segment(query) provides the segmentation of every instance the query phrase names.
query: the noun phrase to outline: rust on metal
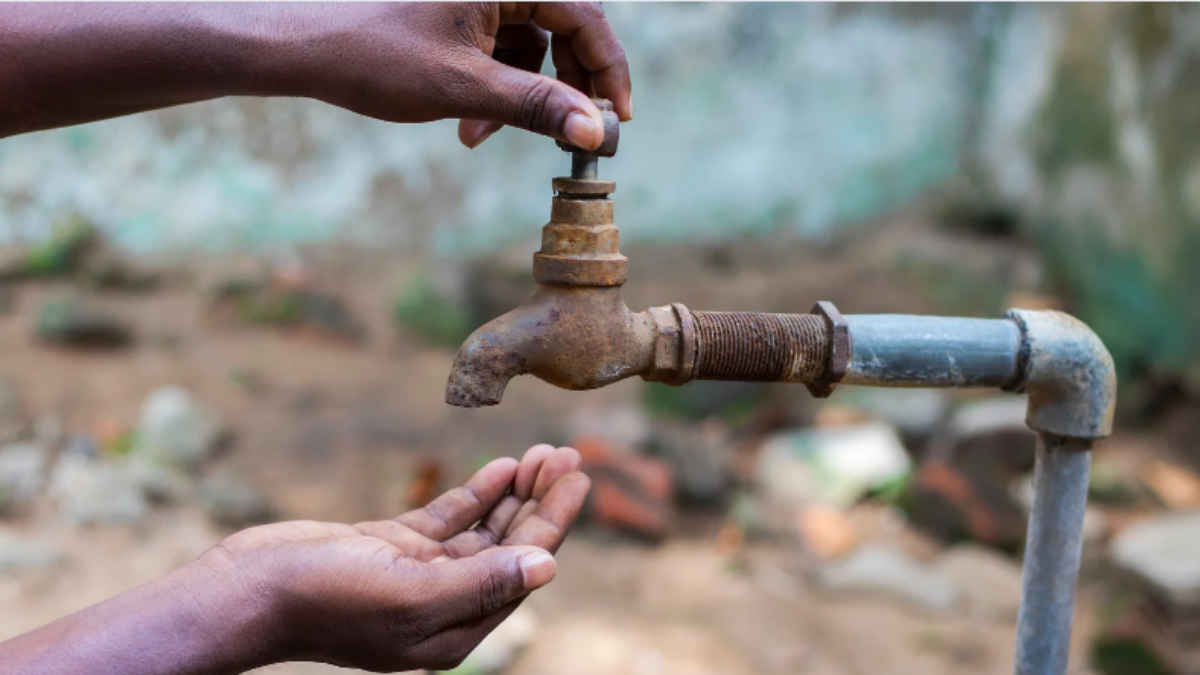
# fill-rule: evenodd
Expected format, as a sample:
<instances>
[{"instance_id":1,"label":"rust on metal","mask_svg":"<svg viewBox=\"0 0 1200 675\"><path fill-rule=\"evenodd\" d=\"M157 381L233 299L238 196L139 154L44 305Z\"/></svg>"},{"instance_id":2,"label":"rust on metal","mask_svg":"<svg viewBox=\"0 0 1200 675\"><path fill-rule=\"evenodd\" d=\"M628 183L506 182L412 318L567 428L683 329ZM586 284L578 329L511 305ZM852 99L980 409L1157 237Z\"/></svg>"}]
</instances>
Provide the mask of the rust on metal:
<instances>
[{"instance_id":1,"label":"rust on metal","mask_svg":"<svg viewBox=\"0 0 1200 675\"><path fill-rule=\"evenodd\" d=\"M604 137L599 148L592 151L586 151L562 141L557 142L558 146L565 151L575 153L585 153L599 157L615 157L619 143L619 119L610 101L604 99L592 98L592 102L600 109L604 130Z\"/></svg>"},{"instance_id":2,"label":"rust on metal","mask_svg":"<svg viewBox=\"0 0 1200 675\"><path fill-rule=\"evenodd\" d=\"M541 250L534 255L533 274L538 286L531 300L480 328L460 347L447 386L446 401L456 406L473 407L498 404L510 378L527 373L564 389L579 390L598 388L627 377L655 372L660 328L664 322L650 311L633 313L621 299L621 288L627 277L627 260L619 251L619 231L613 223L613 206L607 195L615 191L615 182L595 179L595 153L574 152L572 177L555 179L550 222L543 229ZM615 153L615 132L609 139Z\"/></svg>"},{"instance_id":3,"label":"rust on metal","mask_svg":"<svg viewBox=\"0 0 1200 675\"><path fill-rule=\"evenodd\" d=\"M600 101L606 124L605 145L595 153L564 146L573 152L571 177L555 178L550 221L543 229L541 249L533 256L533 273L538 289L528 302L476 330L459 349L447 387L446 400L453 405L472 407L498 404L510 378L527 373L567 390L595 389L633 375L678 386L699 379L812 382L845 372L845 356L849 351L843 323L827 324L828 316L708 312L692 312L678 303L634 314L621 299L621 287L627 279L627 260L619 251L619 232L613 221L613 202L607 197L616 190L615 182L597 179L597 157L615 154L618 135L610 103ZM831 354L842 359L831 366Z\"/></svg>"},{"instance_id":4,"label":"rust on metal","mask_svg":"<svg viewBox=\"0 0 1200 675\"><path fill-rule=\"evenodd\" d=\"M831 301L819 301L809 313L822 317L826 325L829 344L829 357L828 366L820 377L806 385L814 397L823 398L830 396L836 384L844 378L848 367L851 351L850 334L847 322Z\"/></svg>"},{"instance_id":5,"label":"rust on metal","mask_svg":"<svg viewBox=\"0 0 1200 675\"><path fill-rule=\"evenodd\" d=\"M1022 380L1010 389L1028 394L1029 402L1026 420L1029 427L1040 432L1074 439L1100 439L1111 434L1117 391L1116 370L1111 356L1101 341L1088 326L1070 315L1058 311L1012 309L1005 316L1016 322L1021 331L1022 343L1019 357Z\"/></svg>"},{"instance_id":6,"label":"rust on metal","mask_svg":"<svg viewBox=\"0 0 1200 675\"><path fill-rule=\"evenodd\" d=\"M591 197L604 197L616 191L616 182L609 180L591 180L566 177L557 177L552 180L552 188L560 197L581 199Z\"/></svg>"},{"instance_id":7,"label":"rust on metal","mask_svg":"<svg viewBox=\"0 0 1200 675\"><path fill-rule=\"evenodd\" d=\"M823 376L827 368L830 352L828 330L821 316L806 314L777 314L742 312L714 312L696 311L691 313L695 321L697 337L697 354L694 377L698 380L775 381L801 383L814 382Z\"/></svg>"}]
</instances>

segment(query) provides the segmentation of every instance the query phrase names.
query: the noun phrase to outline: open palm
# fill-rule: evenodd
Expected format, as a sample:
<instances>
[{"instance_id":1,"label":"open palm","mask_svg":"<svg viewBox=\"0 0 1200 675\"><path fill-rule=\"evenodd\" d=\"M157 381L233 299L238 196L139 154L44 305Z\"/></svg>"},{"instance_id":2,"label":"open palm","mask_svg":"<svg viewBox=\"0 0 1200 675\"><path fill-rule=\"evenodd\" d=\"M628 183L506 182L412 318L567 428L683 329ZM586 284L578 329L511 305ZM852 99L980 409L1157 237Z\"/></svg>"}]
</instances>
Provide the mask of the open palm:
<instances>
[{"instance_id":1,"label":"open palm","mask_svg":"<svg viewBox=\"0 0 1200 675\"><path fill-rule=\"evenodd\" d=\"M580 458L575 450L541 445L531 448L520 462L510 458L492 461L461 486L452 489L423 508L389 519L352 525L306 521L285 522L248 529L228 538L210 554L233 557L244 574L241 583L276 606L271 613L283 617L289 642L278 647L292 659L315 660L380 671L420 667L444 669L460 661L521 602L526 593L553 578L554 561L541 551L556 552L577 516L590 483L578 470Z\"/></svg>"}]
</instances>

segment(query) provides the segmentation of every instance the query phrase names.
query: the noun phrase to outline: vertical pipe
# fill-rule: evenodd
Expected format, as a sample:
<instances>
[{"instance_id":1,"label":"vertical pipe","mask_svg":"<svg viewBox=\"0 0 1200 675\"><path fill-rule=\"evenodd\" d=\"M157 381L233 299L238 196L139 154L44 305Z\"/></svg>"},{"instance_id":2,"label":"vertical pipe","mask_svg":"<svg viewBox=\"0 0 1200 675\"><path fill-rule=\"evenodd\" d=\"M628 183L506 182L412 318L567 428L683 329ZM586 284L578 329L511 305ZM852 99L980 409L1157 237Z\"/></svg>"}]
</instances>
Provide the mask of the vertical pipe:
<instances>
[{"instance_id":1,"label":"vertical pipe","mask_svg":"<svg viewBox=\"0 0 1200 675\"><path fill-rule=\"evenodd\" d=\"M1084 514L1086 505L1092 441L1041 433L1038 442L1034 480L1034 491L1024 560L1022 597L1018 621L1016 655L1014 673L1018 675L1064 675L1067 665L1078 575L1081 554Z\"/></svg>"}]
</instances>

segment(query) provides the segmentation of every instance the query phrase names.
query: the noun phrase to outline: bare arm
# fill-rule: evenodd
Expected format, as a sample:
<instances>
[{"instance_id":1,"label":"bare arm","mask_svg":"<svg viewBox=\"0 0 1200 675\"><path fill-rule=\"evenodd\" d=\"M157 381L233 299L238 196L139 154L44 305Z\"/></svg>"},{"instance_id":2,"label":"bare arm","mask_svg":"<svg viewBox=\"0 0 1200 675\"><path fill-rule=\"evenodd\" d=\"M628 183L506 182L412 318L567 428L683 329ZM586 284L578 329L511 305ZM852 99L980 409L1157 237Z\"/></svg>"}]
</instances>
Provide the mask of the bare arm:
<instances>
[{"instance_id":1,"label":"bare arm","mask_svg":"<svg viewBox=\"0 0 1200 675\"><path fill-rule=\"evenodd\" d=\"M96 120L230 95L311 97L370 116L394 122L419 122L450 118L464 119L459 136L472 148L502 124L513 125L587 147L597 147L604 133L599 113L587 98L591 93L612 99L622 120L632 116L628 68L623 50L598 4L552 3L274 4L0 4L0 137ZM557 79L537 75L552 37Z\"/></svg>"}]
</instances>

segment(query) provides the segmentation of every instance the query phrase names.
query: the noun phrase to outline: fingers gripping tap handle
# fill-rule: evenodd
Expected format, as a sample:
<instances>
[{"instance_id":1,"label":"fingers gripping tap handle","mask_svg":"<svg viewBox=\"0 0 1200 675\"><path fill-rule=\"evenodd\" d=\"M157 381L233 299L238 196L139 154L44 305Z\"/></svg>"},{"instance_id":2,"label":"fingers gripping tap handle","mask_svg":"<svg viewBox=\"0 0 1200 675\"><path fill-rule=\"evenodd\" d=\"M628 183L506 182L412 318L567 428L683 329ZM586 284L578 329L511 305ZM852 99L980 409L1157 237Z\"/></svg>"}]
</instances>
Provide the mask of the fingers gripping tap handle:
<instances>
[{"instance_id":1,"label":"fingers gripping tap handle","mask_svg":"<svg viewBox=\"0 0 1200 675\"><path fill-rule=\"evenodd\" d=\"M573 153L578 161L580 155L591 155L593 160L597 157L611 158L616 155L619 139L619 120L617 115L614 111L612 103L606 99L593 98L592 101L600 110L603 123L604 136L600 146L596 150L588 151L561 141L557 142L558 146L565 151Z\"/></svg>"}]
</instances>

